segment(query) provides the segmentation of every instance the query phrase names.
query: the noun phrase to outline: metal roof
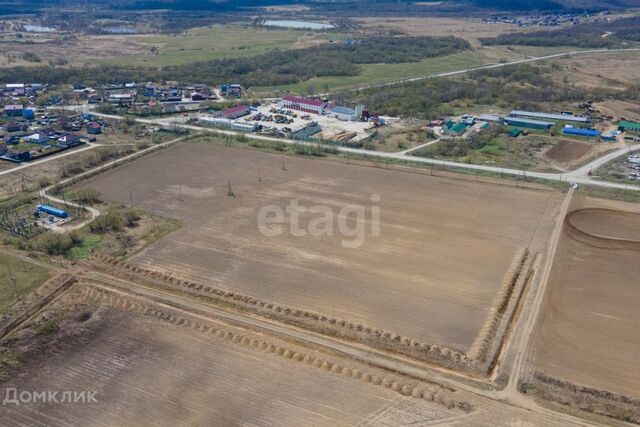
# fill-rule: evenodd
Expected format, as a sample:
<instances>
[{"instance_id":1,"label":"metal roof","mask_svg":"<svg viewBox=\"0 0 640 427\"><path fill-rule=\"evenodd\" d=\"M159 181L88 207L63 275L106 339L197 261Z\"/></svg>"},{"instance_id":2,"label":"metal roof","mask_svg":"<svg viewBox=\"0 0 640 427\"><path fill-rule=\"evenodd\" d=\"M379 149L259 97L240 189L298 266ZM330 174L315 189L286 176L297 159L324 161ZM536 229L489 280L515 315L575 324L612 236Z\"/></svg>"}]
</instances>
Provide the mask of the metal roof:
<instances>
[{"instance_id":1,"label":"metal roof","mask_svg":"<svg viewBox=\"0 0 640 427\"><path fill-rule=\"evenodd\" d=\"M636 130L640 130L640 123L636 122L628 121L622 121L618 123L619 128Z\"/></svg>"},{"instance_id":2,"label":"metal roof","mask_svg":"<svg viewBox=\"0 0 640 427\"><path fill-rule=\"evenodd\" d=\"M557 114L536 112L532 112L519 110L514 110L509 114L514 117L529 117L547 119L553 120L566 121L579 122L584 123L588 121L587 117L571 115Z\"/></svg>"},{"instance_id":3,"label":"metal roof","mask_svg":"<svg viewBox=\"0 0 640 427\"><path fill-rule=\"evenodd\" d=\"M334 106L331 110L331 112L337 113L340 114L351 115L355 114L355 110L347 107L338 106Z\"/></svg>"},{"instance_id":4,"label":"metal roof","mask_svg":"<svg viewBox=\"0 0 640 427\"><path fill-rule=\"evenodd\" d=\"M536 120L528 119L520 117L506 117L505 119L508 123L512 122L517 123L524 123L528 124L544 126L548 126L549 127L554 126L554 124L555 123Z\"/></svg>"},{"instance_id":5,"label":"metal roof","mask_svg":"<svg viewBox=\"0 0 640 427\"><path fill-rule=\"evenodd\" d=\"M317 100L300 97L290 95L286 95L282 97L283 98L281 99L295 103L309 105L319 107L324 107L326 104L326 102L319 101Z\"/></svg>"}]
</instances>

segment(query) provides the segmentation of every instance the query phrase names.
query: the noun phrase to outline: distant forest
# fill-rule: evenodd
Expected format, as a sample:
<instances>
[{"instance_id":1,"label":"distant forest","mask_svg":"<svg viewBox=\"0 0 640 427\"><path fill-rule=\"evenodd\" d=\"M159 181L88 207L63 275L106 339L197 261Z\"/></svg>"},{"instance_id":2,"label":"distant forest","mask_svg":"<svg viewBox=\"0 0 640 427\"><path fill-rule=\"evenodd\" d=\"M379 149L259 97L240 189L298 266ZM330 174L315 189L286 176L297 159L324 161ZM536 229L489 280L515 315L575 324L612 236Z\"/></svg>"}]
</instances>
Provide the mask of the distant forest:
<instances>
[{"instance_id":1,"label":"distant forest","mask_svg":"<svg viewBox=\"0 0 640 427\"><path fill-rule=\"evenodd\" d=\"M247 87L291 84L322 76L348 76L360 74L359 64L417 62L423 59L451 54L470 48L469 42L455 37L401 37L399 38L372 38L351 44L327 44L311 48L275 51L255 56L214 60L161 68L130 68L114 66L103 66L88 68L67 68L46 66L40 67L18 67L0 70L0 82L45 82L53 84L72 83L76 81L99 83L120 83L130 81L182 81L214 84L222 82L237 82Z\"/></svg>"},{"instance_id":2,"label":"distant forest","mask_svg":"<svg viewBox=\"0 0 640 427\"><path fill-rule=\"evenodd\" d=\"M517 1L507 0L450 0L436 6L423 7L424 0L339 0L329 1L307 0L100 0L0 0L0 15L31 13L44 13L62 8L70 10L85 8L95 11L96 9L118 11L147 10L168 10L188 12L200 11L211 14L240 12L245 14L248 8L294 4L302 4L308 6L312 12L330 14L335 14L341 17L356 16L397 15L432 15L436 13L466 15L489 10L504 12L543 11L591 11L632 7L637 7L637 0L521 0Z\"/></svg>"},{"instance_id":3,"label":"distant forest","mask_svg":"<svg viewBox=\"0 0 640 427\"><path fill-rule=\"evenodd\" d=\"M490 38L484 38L480 41L485 45L516 45L539 46L573 46L585 48L609 48L624 47L624 43L630 41L640 41L640 17L633 17L607 22L586 23L559 30L546 30L523 33L509 33ZM607 37L602 36L610 32Z\"/></svg>"}]
</instances>

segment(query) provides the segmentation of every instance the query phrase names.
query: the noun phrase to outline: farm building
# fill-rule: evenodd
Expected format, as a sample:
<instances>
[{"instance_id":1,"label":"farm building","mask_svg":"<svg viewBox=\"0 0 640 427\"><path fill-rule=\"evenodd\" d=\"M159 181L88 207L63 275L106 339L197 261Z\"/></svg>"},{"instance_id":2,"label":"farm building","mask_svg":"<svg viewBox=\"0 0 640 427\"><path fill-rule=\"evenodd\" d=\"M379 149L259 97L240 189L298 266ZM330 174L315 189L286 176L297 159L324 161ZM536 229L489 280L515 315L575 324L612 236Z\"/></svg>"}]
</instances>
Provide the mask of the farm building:
<instances>
[{"instance_id":1,"label":"farm building","mask_svg":"<svg viewBox=\"0 0 640 427\"><path fill-rule=\"evenodd\" d=\"M464 133L467 128L467 124L459 122L448 121L443 125L442 129L445 134L452 136L458 136Z\"/></svg>"},{"instance_id":2,"label":"farm building","mask_svg":"<svg viewBox=\"0 0 640 427\"><path fill-rule=\"evenodd\" d=\"M198 120L198 124L204 126L213 127L226 128L238 131L249 132L253 132L257 130L258 126L254 123L238 123L232 120L226 118L206 116L201 116Z\"/></svg>"},{"instance_id":3,"label":"farm building","mask_svg":"<svg viewBox=\"0 0 640 427\"><path fill-rule=\"evenodd\" d=\"M572 135L588 137L599 137L602 132L592 129L577 128L572 126L564 126L563 133L567 135Z\"/></svg>"},{"instance_id":4,"label":"farm building","mask_svg":"<svg viewBox=\"0 0 640 427\"><path fill-rule=\"evenodd\" d=\"M250 109L248 105L242 105L234 107L222 111L220 114L221 117L228 119L236 119L250 114Z\"/></svg>"},{"instance_id":5,"label":"farm building","mask_svg":"<svg viewBox=\"0 0 640 427\"><path fill-rule=\"evenodd\" d=\"M220 87L221 93L224 97L225 96L240 98L242 95L242 90L241 85L237 84L223 84Z\"/></svg>"},{"instance_id":6,"label":"farm building","mask_svg":"<svg viewBox=\"0 0 640 427\"><path fill-rule=\"evenodd\" d=\"M22 118L26 120L31 120L35 119L35 113L33 109L24 109L22 112Z\"/></svg>"},{"instance_id":7,"label":"farm building","mask_svg":"<svg viewBox=\"0 0 640 427\"><path fill-rule=\"evenodd\" d=\"M58 139L59 145L65 146L66 147L70 147L81 144L81 139L78 135L68 134Z\"/></svg>"},{"instance_id":8,"label":"farm building","mask_svg":"<svg viewBox=\"0 0 640 427\"><path fill-rule=\"evenodd\" d=\"M507 133L508 136L512 138L517 138L521 133L520 129L514 127L508 132Z\"/></svg>"},{"instance_id":9,"label":"farm building","mask_svg":"<svg viewBox=\"0 0 640 427\"><path fill-rule=\"evenodd\" d=\"M294 110L308 112L306 113L322 114L327 106L326 102L294 96L287 95L282 97L281 101L279 103L279 108L285 108Z\"/></svg>"},{"instance_id":10,"label":"farm building","mask_svg":"<svg viewBox=\"0 0 640 427\"><path fill-rule=\"evenodd\" d=\"M573 122L580 123L585 123L589 121L587 117L571 115L572 114L558 114L535 112L524 111L518 110L513 110L510 114L511 117L521 117L559 121Z\"/></svg>"},{"instance_id":11,"label":"farm building","mask_svg":"<svg viewBox=\"0 0 640 427\"><path fill-rule=\"evenodd\" d=\"M507 124L511 126L522 127L526 128L539 129L548 129L554 126L554 123L536 120L534 120L518 117L508 117L504 119Z\"/></svg>"},{"instance_id":12,"label":"farm building","mask_svg":"<svg viewBox=\"0 0 640 427\"><path fill-rule=\"evenodd\" d=\"M16 122L10 122L3 125L3 127L6 132L14 132L19 131L22 129L22 125Z\"/></svg>"},{"instance_id":13,"label":"farm building","mask_svg":"<svg viewBox=\"0 0 640 427\"><path fill-rule=\"evenodd\" d=\"M498 122L501 120L499 116L496 115L484 114L477 117L478 122L479 121L488 122Z\"/></svg>"},{"instance_id":14,"label":"farm building","mask_svg":"<svg viewBox=\"0 0 640 427\"><path fill-rule=\"evenodd\" d=\"M102 133L102 127L99 123L95 122L89 122L86 127L87 133L94 135L97 135Z\"/></svg>"},{"instance_id":15,"label":"farm building","mask_svg":"<svg viewBox=\"0 0 640 427\"><path fill-rule=\"evenodd\" d=\"M358 105L355 110L347 107L337 106L332 107L327 111L327 115L328 115L339 120L348 121L353 121L358 120L362 115L363 107L362 105Z\"/></svg>"},{"instance_id":16,"label":"farm building","mask_svg":"<svg viewBox=\"0 0 640 427\"><path fill-rule=\"evenodd\" d=\"M212 98L212 94L210 90L207 88L201 88L195 90L191 92L191 100L194 101L203 101Z\"/></svg>"},{"instance_id":17,"label":"farm building","mask_svg":"<svg viewBox=\"0 0 640 427\"><path fill-rule=\"evenodd\" d=\"M46 132L40 132L27 136L26 139L29 142L39 144L45 144L49 142L49 134Z\"/></svg>"},{"instance_id":18,"label":"farm building","mask_svg":"<svg viewBox=\"0 0 640 427\"><path fill-rule=\"evenodd\" d=\"M622 131L623 132L631 132L640 133L640 123L636 122L628 121L620 121L618 125L618 130Z\"/></svg>"},{"instance_id":19,"label":"farm building","mask_svg":"<svg viewBox=\"0 0 640 427\"><path fill-rule=\"evenodd\" d=\"M124 105L128 105L134 102L134 95L130 93L113 93L108 95L108 102L115 104Z\"/></svg>"},{"instance_id":20,"label":"farm building","mask_svg":"<svg viewBox=\"0 0 640 427\"><path fill-rule=\"evenodd\" d=\"M16 105L6 105L4 108L4 114L9 117L22 117L23 113L23 106L18 104L14 104Z\"/></svg>"}]
</instances>

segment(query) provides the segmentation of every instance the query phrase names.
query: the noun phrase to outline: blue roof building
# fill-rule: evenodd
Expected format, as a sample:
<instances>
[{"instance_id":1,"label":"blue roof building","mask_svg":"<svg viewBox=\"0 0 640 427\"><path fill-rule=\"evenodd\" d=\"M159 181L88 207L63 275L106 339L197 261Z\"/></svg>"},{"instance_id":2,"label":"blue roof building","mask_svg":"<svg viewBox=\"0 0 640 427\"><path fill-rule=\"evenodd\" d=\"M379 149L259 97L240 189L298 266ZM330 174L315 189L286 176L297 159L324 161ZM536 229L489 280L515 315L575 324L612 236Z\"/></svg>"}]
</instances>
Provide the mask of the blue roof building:
<instances>
[{"instance_id":1,"label":"blue roof building","mask_svg":"<svg viewBox=\"0 0 640 427\"><path fill-rule=\"evenodd\" d=\"M588 137L599 137L601 134L601 132L594 129L590 129L578 128L570 126L564 126L563 133L568 135L572 135Z\"/></svg>"}]
</instances>

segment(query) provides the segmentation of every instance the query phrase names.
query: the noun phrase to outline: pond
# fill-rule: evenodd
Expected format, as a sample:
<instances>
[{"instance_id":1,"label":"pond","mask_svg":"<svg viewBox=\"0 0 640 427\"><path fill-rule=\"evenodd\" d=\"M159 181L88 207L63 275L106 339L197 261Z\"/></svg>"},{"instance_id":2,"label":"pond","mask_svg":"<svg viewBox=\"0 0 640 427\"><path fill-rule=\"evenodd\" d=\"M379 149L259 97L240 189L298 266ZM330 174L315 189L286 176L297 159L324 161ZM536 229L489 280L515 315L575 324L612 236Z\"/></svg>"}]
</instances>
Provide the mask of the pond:
<instances>
[{"instance_id":1,"label":"pond","mask_svg":"<svg viewBox=\"0 0 640 427\"><path fill-rule=\"evenodd\" d=\"M129 27L125 27L114 26L110 27L104 27L102 30L108 33L115 34L136 34L139 32L135 29L137 28Z\"/></svg>"},{"instance_id":2,"label":"pond","mask_svg":"<svg viewBox=\"0 0 640 427\"><path fill-rule=\"evenodd\" d=\"M24 24L23 26L25 31L30 32L39 33L43 33L56 32L55 28L37 25L28 24Z\"/></svg>"},{"instance_id":3,"label":"pond","mask_svg":"<svg viewBox=\"0 0 640 427\"><path fill-rule=\"evenodd\" d=\"M263 25L266 26L295 29L304 29L321 30L332 29L336 27L331 24L319 22L302 21L294 20L265 20Z\"/></svg>"}]
</instances>

